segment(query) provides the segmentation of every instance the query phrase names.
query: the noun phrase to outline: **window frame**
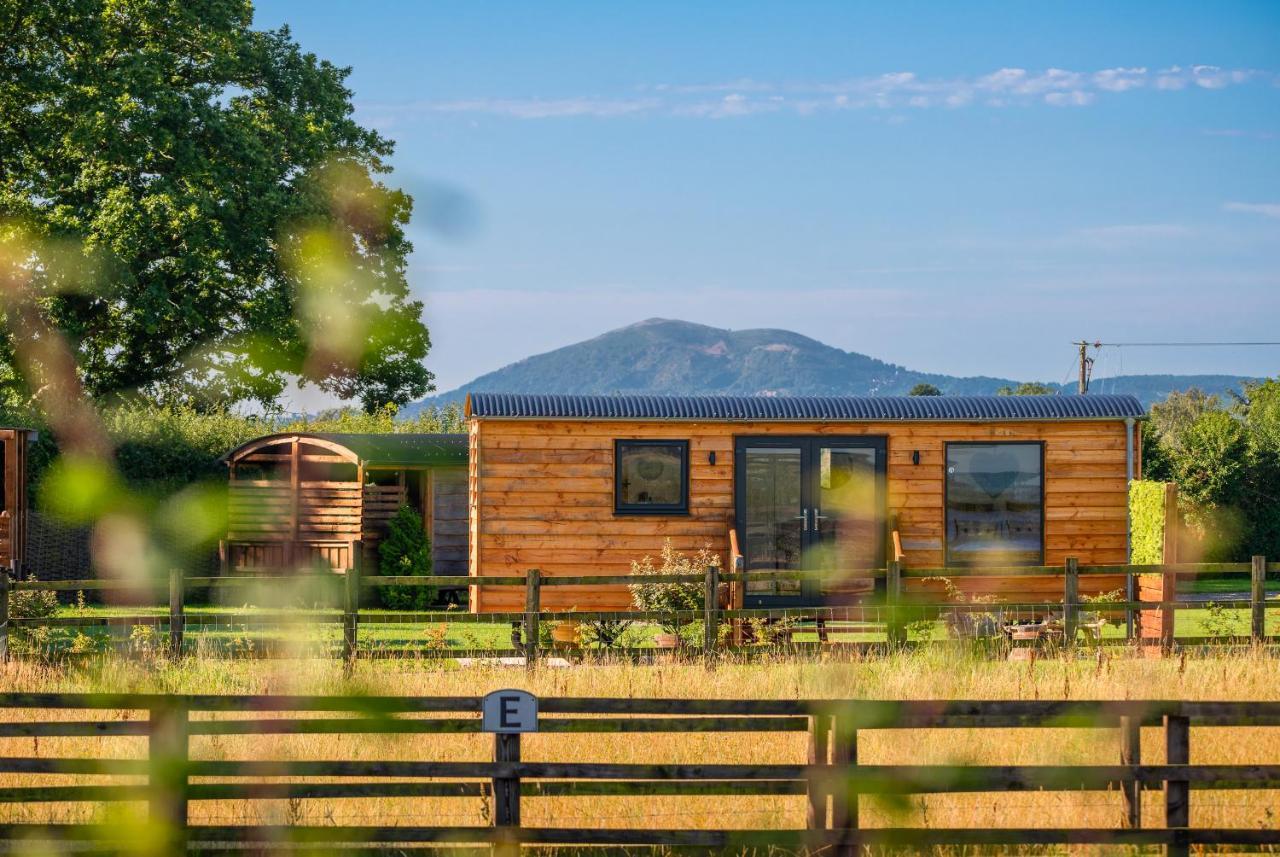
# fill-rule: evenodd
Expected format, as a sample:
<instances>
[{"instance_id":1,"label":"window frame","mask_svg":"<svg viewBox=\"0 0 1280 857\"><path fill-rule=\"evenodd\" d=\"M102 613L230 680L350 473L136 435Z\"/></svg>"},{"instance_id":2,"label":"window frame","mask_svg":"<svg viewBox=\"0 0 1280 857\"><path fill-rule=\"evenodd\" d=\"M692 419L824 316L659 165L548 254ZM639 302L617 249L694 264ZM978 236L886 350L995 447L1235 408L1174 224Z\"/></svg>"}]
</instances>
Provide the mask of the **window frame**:
<instances>
[{"instance_id":1,"label":"window frame","mask_svg":"<svg viewBox=\"0 0 1280 857\"><path fill-rule=\"evenodd\" d=\"M614 515L619 516L689 516L690 472L690 442L686 439L639 439L615 438L613 447L614 459ZM681 469L680 502L676 504L651 504L641 505L625 503L622 498L622 485L623 481L621 449L623 445L639 447L678 447L681 455Z\"/></svg>"},{"instance_id":2,"label":"window frame","mask_svg":"<svg viewBox=\"0 0 1280 857\"><path fill-rule=\"evenodd\" d=\"M1039 446L1039 459L1040 475L1039 498L1040 546L1038 561L1025 567L1045 566L1047 536L1046 527L1046 442L1042 440L969 440L965 441L944 441L943 476L943 567L968 568L980 566L980 562L975 560L953 562L950 555L951 529L950 525L949 488L950 479L949 466L949 455L952 447L999 446Z\"/></svg>"}]
</instances>

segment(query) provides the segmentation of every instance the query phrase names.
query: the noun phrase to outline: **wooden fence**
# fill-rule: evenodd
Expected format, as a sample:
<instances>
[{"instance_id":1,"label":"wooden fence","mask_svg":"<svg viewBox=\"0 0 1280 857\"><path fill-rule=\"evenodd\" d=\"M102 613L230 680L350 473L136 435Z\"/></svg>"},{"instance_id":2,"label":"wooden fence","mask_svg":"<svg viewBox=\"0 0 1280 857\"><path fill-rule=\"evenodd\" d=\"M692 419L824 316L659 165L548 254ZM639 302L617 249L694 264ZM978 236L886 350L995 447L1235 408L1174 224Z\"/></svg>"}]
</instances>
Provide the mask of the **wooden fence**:
<instances>
[{"instance_id":1,"label":"wooden fence","mask_svg":"<svg viewBox=\"0 0 1280 857\"><path fill-rule=\"evenodd\" d=\"M538 732L555 734L806 733L809 758L789 764L627 764L595 761L579 746L568 760L522 761L518 736L495 735L493 761L263 759L203 759L191 740L205 736L276 735L464 734L481 732L479 697L329 697L157 695L1 694L0 737L138 736L148 741L144 758L67 758L45 753L0 758L0 772L12 783L31 776L43 782L0 788L0 804L25 804L27 817L38 803L147 801L151 841L165 843L159 854L206 848L262 851L300 844L341 845L344 849L488 843L504 854L518 853L520 845L679 846L730 849L770 846L851 854L866 846L1109 844L1165 846L1168 854L1187 854L1192 845L1280 846L1280 828L1196 828L1189 825L1197 791L1280 789L1280 765L1256 759L1247 764L1190 764L1193 727L1280 727L1280 702L733 700L598 698L539 699ZM871 765L859 757L859 737L869 730L1041 728L1113 730L1119 765ZM1029 791L1089 791L1113 795L1122 828L987 828L869 827L861 823L861 796ZM734 797L786 794L805 798L807 825L797 829L546 828L523 825L521 807L527 799L721 795L731 817ZM193 802L374 798L383 797L473 798L495 801L489 826L446 827L409 825L319 826L202 825L189 822ZM0 823L0 841L70 841L101 846L140 836L130 824ZM1142 726L1163 729L1164 763L1142 763ZM1163 791L1163 818L1143 817L1142 792ZM93 784L48 785L48 775L90 777ZM130 777L130 784L101 784L101 777ZM145 712L146 719L123 718L122 711ZM75 710L82 719L66 720L61 712Z\"/></svg>"},{"instance_id":2,"label":"wooden fence","mask_svg":"<svg viewBox=\"0 0 1280 857\"><path fill-rule=\"evenodd\" d=\"M522 588L527 608L522 612L473 614L459 611L387 612L363 606L364 594L383 587L457 587L477 579L452 576L362 576L359 544L350 551L356 562L346 573L296 575L285 579L300 584L314 582L328 589L336 610L307 617L313 624L340 623L343 631L341 653L349 659L358 654L361 623L414 623L418 624L509 623L513 628L512 642L520 649L438 648L420 653L431 656L523 655L531 666L540 655L539 630L543 622L624 620L702 625L701 655L709 660L733 645L718 638L721 626L807 619L821 626L857 616L884 629L884 646L906 643L908 621L973 613L1018 612L1060 614L1060 639L1067 648L1076 646L1082 613L1123 615L1128 634L1115 642L1138 642L1167 651L1175 644L1173 615L1177 609L1197 606L1177 599L1176 580L1204 575L1248 575L1241 583L1249 599L1215 599L1217 608L1249 610L1249 631L1238 638L1261 645L1277 638L1266 631L1266 609L1280 604L1266 599L1266 576L1280 571L1280 565L1255 556L1251 563L1085 566L1069 558L1062 567L960 568L907 569L893 561L885 568L859 573L882 583L880 596L856 606L730 609L722 605L721 585L768 577L791 580L824 577L823 572L726 572L711 566L702 574L543 576L535 568L520 576L484 576L484 586ZM656 611L544 611L540 605L543 587L638 583L686 583L701 588L703 609L676 613ZM990 577L1001 576L1061 578L1061 602L1016 604L962 601L928 603L903 597L904 579ZM125 588L111 580L12 581L0 573L0 653L7 653L10 628L82 628L157 623L157 616L9 618L6 589L70 591ZM193 577L174 569L169 578L168 645L175 656L184 650L187 621L186 593L189 588L260 587L283 579L249 575ZM1081 577L1128 577L1126 591L1139 593L1139 600L1089 601L1079 597ZM1218 637L1176 637L1183 644L1222 642Z\"/></svg>"}]
</instances>

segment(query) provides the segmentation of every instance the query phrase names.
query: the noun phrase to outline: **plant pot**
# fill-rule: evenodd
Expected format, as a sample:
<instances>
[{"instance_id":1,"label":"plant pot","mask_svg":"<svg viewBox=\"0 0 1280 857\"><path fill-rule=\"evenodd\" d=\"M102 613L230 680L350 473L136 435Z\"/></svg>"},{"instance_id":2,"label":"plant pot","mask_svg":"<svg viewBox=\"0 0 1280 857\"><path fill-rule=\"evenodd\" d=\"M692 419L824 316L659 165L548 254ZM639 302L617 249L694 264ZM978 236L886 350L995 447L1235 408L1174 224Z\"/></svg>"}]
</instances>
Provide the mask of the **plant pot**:
<instances>
[{"instance_id":1,"label":"plant pot","mask_svg":"<svg viewBox=\"0 0 1280 857\"><path fill-rule=\"evenodd\" d=\"M679 645L680 639L677 634L664 632L656 633L653 639L655 647L661 649L676 649Z\"/></svg>"},{"instance_id":2,"label":"plant pot","mask_svg":"<svg viewBox=\"0 0 1280 857\"><path fill-rule=\"evenodd\" d=\"M565 620L557 623L552 629L552 636L553 646L561 648L572 647L578 645L580 625L577 621Z\"/></svg>"}]
</instances>

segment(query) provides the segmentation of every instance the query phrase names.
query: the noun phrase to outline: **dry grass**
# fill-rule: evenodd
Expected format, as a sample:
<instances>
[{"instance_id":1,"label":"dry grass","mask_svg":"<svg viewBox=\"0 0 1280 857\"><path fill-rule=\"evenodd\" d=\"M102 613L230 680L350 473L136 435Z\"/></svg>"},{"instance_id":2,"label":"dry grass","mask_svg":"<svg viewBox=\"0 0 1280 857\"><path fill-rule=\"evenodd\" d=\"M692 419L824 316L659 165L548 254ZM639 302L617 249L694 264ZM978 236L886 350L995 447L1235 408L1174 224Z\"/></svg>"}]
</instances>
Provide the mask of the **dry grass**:
<instances>
[{"instance_id":1,"label":"dry grass","mask_svg":"<svg viewBox=\"0 0 1280 857\"><path fill-rule=\"evenodd\" d=\"M12 662L0 674L0 691L158 691L216 693L370 693L400 695L474 695L502 687L524 687L540 695L727 698L1036 699L1107 699L1148 698L1280 700L1276 660L1253 654L1162 660L1121 658L1012 664L967 657L939 648L887 658L835 662L787 661L722 665L710 674L697 664L641 666L619 663L526 672L508 668L444 669L430 661L361 663L349 679L333 661L188 661L183 664L110 661L75 668ZM860 737L860 759L867 763L1108 764L1118 762L1118 736L1113 729L876 731ZM760 828L804 826L803 797L693 798L526 798L524 823L549 826L734 827ZM863 798L864 825L993 826L1119 826L1123 804L1117 792L1059 792L929 796L892 804ZM523 757L532 761L789 763L805 760L805 736L791 735L527 735ZM478 799L369 799L196 803L191 816L196 823L427 824L485 825L489 807ZM193 738L193 757L229 759L311 758L344 759L486 760L492 740L485 736L410 736L254 736ZM1280 729L1194 728L1191 761L1198 763L1280 763ZM1192 800L1194 826L1273 827L1280 823L1280 792L1200 792ZM0 739L0 755L138 757L145 751L142 738ZM67 804L1 805L1 821L101 819L101 807ZM1144 762L1160 763L1164 745L1159 729L1144 730ZM3 776L0 787L72 781L68 778ZM1161 824L1160 794L1147 794L1146 824ZM46 713L16 711L3 716L46 718ZM84 714L68 711L59 715L74 720Z\"/></svg>"}]
</instances>

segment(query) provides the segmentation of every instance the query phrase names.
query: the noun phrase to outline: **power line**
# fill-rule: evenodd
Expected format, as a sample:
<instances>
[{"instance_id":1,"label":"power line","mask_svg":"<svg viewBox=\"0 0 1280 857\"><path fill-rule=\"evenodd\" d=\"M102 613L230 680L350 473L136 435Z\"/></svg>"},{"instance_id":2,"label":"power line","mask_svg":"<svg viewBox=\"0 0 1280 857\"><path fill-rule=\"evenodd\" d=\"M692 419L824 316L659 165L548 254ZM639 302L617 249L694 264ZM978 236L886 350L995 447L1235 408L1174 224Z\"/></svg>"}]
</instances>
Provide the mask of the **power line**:
<instances>
[{"instance_id":1,"label":"power line","mask_svg":"<svg viewBox=\"0 0 1280 857\"><path fill-rule=\"evenodd\" d=\"M1129 342L1125 343L1103 342L1085 343L1095 348L1106 347L1234 347L1257 346L1280 346L1280 341L1255 341L1253 342ZM1078 346L1082 343L1072 343Z\"/></svg>"}]
</instances>

